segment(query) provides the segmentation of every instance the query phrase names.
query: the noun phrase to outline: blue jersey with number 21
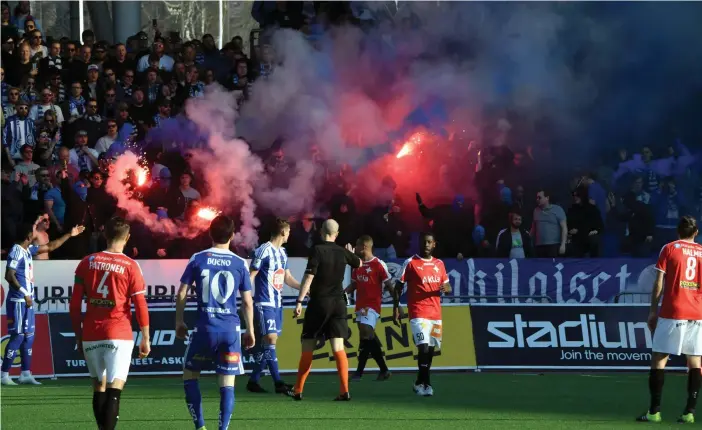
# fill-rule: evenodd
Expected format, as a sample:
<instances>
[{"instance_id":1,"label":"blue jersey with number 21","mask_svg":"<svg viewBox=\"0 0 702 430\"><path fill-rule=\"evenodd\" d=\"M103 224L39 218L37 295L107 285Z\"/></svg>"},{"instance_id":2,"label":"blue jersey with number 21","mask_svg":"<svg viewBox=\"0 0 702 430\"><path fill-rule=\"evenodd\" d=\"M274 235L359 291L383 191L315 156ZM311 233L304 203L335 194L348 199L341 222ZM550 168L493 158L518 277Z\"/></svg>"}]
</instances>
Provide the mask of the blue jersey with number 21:
<instances>
[{"instance_id":1,"label":"blue jersey with number 21","mask_svg":"<svg viewBox=\"0 0 702 430\"><path fill-rule=\"evenodd\" d=\"M192 256L181 278L181 283L189 285L195 284L195 288L198 306L198 311L196 327L197 331L220 332L230 332L235 330L240 324L237 308L237 292L251 291L251 285L246 261L228 250L211 248L197 253Z\"/></svg>"}]
</instances>

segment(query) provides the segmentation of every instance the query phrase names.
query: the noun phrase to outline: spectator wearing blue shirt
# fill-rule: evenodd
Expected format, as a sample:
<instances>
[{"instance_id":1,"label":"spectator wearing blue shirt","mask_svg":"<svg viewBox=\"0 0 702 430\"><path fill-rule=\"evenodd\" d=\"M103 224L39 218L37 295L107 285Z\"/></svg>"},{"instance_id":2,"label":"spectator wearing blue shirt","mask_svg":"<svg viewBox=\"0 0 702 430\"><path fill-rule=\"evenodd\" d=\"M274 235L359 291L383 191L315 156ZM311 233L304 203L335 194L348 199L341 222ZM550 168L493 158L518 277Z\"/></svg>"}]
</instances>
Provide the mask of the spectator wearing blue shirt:
<instances>
[{"instance_id":1,"label":"spectator wearing blue shirt","mask_svg":"<svg viewBox=\"0 0 702 430\"><path fill-rule=\"evenodd\" d=\"M44 193L44 208L49 217L52 228L59 233L63 233L63 227L65 219L66 204L62 196L61 190L59 186L52 186L48 169L42 168L37 171L37 181L50 188ZM56 175L58 182L68 177L66 170L59 170Z\"/></svg>"},{"instance_id":2,"label":"spectator wearing blue shirt","mask_svg":"<svg viewBox=\"0 0 702 430\"><path fill-rule=\"evenodd\" d=\"M655 220L654 243L654 250L660 249L667 243L677 240L677 225L681 216L688 214L688 210L693 209L688 204L682 193L678 192L674 178L667 178L661 181L661 186L658 192L652 195L651 206Z\"/></svg>"}]
</instances>

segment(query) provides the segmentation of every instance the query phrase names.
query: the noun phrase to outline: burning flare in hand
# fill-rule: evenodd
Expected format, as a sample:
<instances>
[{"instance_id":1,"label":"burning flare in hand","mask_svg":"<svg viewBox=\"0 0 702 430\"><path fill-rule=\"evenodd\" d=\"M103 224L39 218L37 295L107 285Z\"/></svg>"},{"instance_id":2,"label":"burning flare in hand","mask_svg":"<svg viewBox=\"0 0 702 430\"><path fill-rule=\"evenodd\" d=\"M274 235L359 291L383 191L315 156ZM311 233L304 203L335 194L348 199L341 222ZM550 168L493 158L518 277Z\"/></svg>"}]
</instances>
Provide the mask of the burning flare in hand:
<instances>
[{"instance_id":1,"label":"burning flare in hand","mask_svg":"<svg viewBox=\"0 0 702 430\"><path fill-rule=\"evenodd\" d=\"M147 170L142 168L137 170L137 185L140 187L144 185L147 181L148 174Z\"/></svg>"},{"instance_id":2,"label":"burning flare in hand","mask_svg":"<svg viewBox=\"0 0 702 430\"><path fill-rule=\"evenodd\" d=\"M198 210L197 215L200 218L209 221L211 221L220 214L220 212L213 208L209 207L203 207Z\"/></svg>"},{"instance_id":3,"label":"burning flare in hand","mask_svg":"<svg viewBox=\"0 0 702 430\"><path fill-rule=\"evenodd\" d=\"M401 158L412 153L412 149L420 144L423 136L421 132L416 132L406 141L398 153L397 152L396 158Z\"/></svg>"}]
</instances>

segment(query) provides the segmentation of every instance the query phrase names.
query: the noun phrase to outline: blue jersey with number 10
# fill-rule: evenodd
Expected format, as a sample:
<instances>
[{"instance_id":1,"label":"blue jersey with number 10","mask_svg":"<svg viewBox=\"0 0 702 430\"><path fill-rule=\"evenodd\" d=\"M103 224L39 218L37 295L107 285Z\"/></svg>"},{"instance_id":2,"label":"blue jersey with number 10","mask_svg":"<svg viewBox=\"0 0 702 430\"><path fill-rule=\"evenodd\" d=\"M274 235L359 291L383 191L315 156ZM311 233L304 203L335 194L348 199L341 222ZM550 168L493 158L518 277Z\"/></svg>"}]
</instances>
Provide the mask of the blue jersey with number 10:
<instances>
[{"instance_id":1,"label":"blue jersey with number 10","mask_svg":"<svg viewBox=\"0 0 702 430\"><path fill-rule=\"evenodd\" d=\"M251 291L251 285L246 261L228 250L211 248L197 253L192 256L181 278L181 283L189 285L195 283L198 311L196 327L197 331L220 332L227 332L234 331L240 324L237 305L237 292Z\"/></svg>"}]
</instances>

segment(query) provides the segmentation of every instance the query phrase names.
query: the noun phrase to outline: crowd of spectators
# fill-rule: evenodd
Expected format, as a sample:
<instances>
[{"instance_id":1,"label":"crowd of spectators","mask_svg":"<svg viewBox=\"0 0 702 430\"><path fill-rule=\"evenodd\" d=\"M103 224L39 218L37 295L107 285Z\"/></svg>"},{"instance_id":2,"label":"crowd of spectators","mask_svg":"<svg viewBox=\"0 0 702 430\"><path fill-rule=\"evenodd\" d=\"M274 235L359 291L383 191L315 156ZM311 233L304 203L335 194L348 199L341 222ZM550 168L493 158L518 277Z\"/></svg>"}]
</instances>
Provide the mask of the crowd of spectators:
<instances>
[{"instance_id":1,"label":"crowd of spectators","mask_svg":"<svg viewBox=\"0 0 702 430\"><path fill-rule=\"evenodd\" d=\"M264 43L246 55L241 37L235 37L219 50L211 33L185 42L175 34L165 39L157 30L152 38L142 31L123 44L98 41L91 30L84 31L80 41L44 37L38 22L31 15L28 2L20 2L13 13L5 1L2 6L2 250L9 250L19 225L47 212L50 222L41 226L40 242L45 242L78 224L86 225L86 232L51 255L52 259L77 259L104 246L101 234L105 222L120 211L113 196L105 192L105 181L119 153L112 147L125 139L140 140L167 119L182 114L186 100L202 96L207 85L217 82L233 92L241 104L247 102L254 82L276 72L275 52ZM382 182L394 197L362 212L355 198L353 173L345 166L327 166L319 206L292 217L293 226L287 252L292 256L303 256L318 239L319 222L330 215L341 224L340 242L351 243L363 233L373 236L378 257L385 258L405 257L416 250L416 231L432 228L439 243L438 255L445 258L505 257L516 258L549 257L652 256L661 245L675 237L675 227L680 215L691 214L702 221L702 186L699 156L679 142L656 148L657 158L649 145L633 156L622 149L617 162L595 166L588 172L581 172L567 188L573 201L553 202L562 192L540 184L524 184L520 178L528 177L532 152L485 151L477 164L474 180L478 194L470 199L458 194L451 203L428 206L418 193L415 204L401 198L392 177ZM207 190L203 188L202 173L189 168L190 152L153 150L147 153L152 183L140 196L157 216L187 222ZM137 258L186 258L208 239L164 239L135 224L127 253ZM255 2L253 14L263 27L285 27L308 31L309 19L297 2ZM282 177L291 164L283 150L276 147L265 155L267 171ZM339 20L361 25L350 11L333 6L325 13L315 1L315 11L326 18L325 26ZM276 214L262 213L261 241L267 240L267 220ZM505 162L521 173L505 175ZM409 219L421 218L420 226ZM309 158L317 159L314 148Z\"/></svg>"}]
</instances>

